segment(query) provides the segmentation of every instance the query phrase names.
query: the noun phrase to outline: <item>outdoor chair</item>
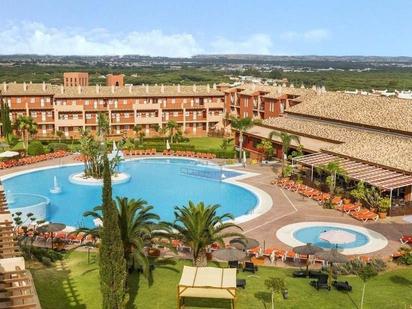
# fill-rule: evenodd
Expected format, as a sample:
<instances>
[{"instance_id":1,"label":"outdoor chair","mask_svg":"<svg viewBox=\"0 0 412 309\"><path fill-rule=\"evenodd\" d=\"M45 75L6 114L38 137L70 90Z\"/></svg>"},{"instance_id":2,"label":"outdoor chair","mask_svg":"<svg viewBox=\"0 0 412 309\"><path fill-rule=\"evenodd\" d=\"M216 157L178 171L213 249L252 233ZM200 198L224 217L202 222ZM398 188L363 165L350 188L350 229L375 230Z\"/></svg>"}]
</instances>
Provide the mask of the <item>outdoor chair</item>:
<instances>
[{"instance_id":1,"label":"outdoor chair","mask_svg":"<svg viewBox=\"0 0 412 309\"><path fill-rule=\"evenodd\" d=\"M307 272L304 270L298 270L293 272L293 277L296 278L303 278L307 277Z\"/></svg>"},{"instance_id":2,"label":"outdoor chair","mask_svg":"<svg viewBox=\"0 0 412 309\"><path fill-rule=\"evenodd\" d=\"M236 282L236 287L239 288L245 289L246 285L246 280L244 279L237 279Z\"/></svg>"},{"instance_id":3,"label":"outdoor chair","mask_svg":"<svg viewBox=\"0 0 412 309\"><path fill-rule=\"evenodd\" d=\"M352 291L352 287L346 280L345 282L333 281L332 285L338 290L341 291L345 291L349 292Z\"/></svg>"},{"instance_id":4,"label":"outdoor chair","mask_svg":"<svg viewBox=\"0 0 412 309\"><path fill-rule=\"evenodd\" d=\"M239 269L240 267L239 262L237 261L228 261L228 264L229 268L234 268Z\"/></svg>"},{"instance_id":5,"label":"outdoor chair","mask_svg":"<svg viewBox=\"0 0 412 309\"><path fill-rule=\"evenodd\" d=\"M323 274L316 280L314 280L310 282L310 285L314 286L317 290L322 289L326 289L330 290L330 287L328 283L328 275L324 274Z\"/></svg>"},{"instance_id":6,"label":"outdoor chair","mask_svg":"<svg viewBox=\"0 0 412 309\"><path fill-rule=\"evenodd\" d=\"M253 264L255 263L249 262L245 262L244 269L243 267L243 272L245 272L246 271L255 273L258 269L258 267Z\"/></svg>"},{"instance_id":7,"label":"outdoor chair","mask_svg":"<svg viewBox=\"0 0 412 309\"><path fill-rule=\"evenodd\" d=\"M315 271L311 270L309 272L309 278L313 278L318 279L322 274L323 273L319 271Z\"/></svg>"}]
</instances>

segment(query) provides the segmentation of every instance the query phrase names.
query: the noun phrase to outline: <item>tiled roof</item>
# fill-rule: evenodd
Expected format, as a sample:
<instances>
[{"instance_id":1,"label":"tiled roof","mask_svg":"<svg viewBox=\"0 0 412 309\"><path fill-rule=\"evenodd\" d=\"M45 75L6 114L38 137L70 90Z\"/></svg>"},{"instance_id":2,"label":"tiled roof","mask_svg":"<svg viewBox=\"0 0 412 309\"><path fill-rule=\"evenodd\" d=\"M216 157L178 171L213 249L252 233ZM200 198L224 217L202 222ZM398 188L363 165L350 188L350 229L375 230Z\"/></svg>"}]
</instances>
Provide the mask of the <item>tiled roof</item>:
<instances>
[{"instance_id":1,"label":"tiled roof","mask_svg":"<svg viewBox=\"0 0 412 309\"><path fill-rule=\"evenodd\" d=\"M412 101L403 99L349 94L333 92L329 92L313 96L307 98L301 103L291 108L286 112L296 114L303 115L361 125L412 133Z\"/></svg>"},{"instance_id":2,"label":"tiled roof","mask_svg":"<svg viewBox=\"0 0 412 309\"><path fill-rule=\"evenodd\" d=\"M203 96L223 96L223 92L217 90L212 87L203 85L186 86L180 85L173 86L169 85L165 86L159 85L147 85L114 87L108 86L67 87L48 84L38 84L8 83L0 86L1 95L55 95L56 98L68 98L72 97L76 98L87 97L164 97L171 96L175 97L184 96L190 97Z\"/></svg>"}]
</instances>

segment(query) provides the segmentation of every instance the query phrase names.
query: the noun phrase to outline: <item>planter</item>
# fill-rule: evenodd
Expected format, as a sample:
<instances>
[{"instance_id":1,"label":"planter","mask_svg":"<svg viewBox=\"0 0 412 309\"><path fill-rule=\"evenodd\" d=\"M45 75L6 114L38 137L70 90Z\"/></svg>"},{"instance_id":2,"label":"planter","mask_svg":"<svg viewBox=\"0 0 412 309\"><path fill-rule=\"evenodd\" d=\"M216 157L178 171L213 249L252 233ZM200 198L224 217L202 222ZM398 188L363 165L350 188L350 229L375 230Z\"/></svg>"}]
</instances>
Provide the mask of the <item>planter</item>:
<instances>
[{"instance_id":1,"label":"planter","mask_svg":"<svg viewBox=\"0 0 412 309\"><path fill-rule=\"evenodd\" d=\"M387 213L385 212L379 212L378 214L380 219L385 219L387 217Z\"/></svg>"},{"instance_id":2,"label":"planter","mask_svg":"<svg viewBox=\"0 0 412 309\"><path fill-rule=\"evenodd\" d=\"M147 252L148 256L153 257L159 257L160 255L160 250L156 248L149 248Z\"/></svg>"}]
</instances>

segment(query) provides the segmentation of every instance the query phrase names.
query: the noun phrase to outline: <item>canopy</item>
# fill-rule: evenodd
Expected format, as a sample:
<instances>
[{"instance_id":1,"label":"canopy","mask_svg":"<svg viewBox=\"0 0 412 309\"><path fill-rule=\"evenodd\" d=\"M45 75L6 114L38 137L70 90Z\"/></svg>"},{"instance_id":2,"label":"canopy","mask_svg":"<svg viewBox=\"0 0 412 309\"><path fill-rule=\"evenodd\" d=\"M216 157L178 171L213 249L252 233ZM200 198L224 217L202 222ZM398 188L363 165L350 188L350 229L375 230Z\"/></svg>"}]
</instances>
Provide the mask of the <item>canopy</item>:
<instances>
[{"instance_id":1,"label":"canopy","mask_svg":"<svg viewBox=\"0 0 412 309\"><path fill-rule=\"evenodd\" d=\"M356 240L356 236L353 234L349 232L347 232L343 230L328 230L330 231L322 232L319 236L321 240L324 240L330 242L328 243L337 244L345 244L354 242Z\"/></svg>"},{"instance_id":2,"label":"canopy","mask_svg":"<svg viewBox=\"0 0 412 309\"><path fill-rule=\"evenodd\" d=\"M213 257L219 260L226 261L238 261L242 260L246 258L246 253L242 250L237 249L233 248L225 248L214 251L213 254L212 252Z\"/></svg>"},{"instance_id":3,"label":"canopy","mask_svg":"<svg viewBox=\"0 0 412 309\"><path fill-rule=\"evenodd\" d=\"M308 244L300 246L294 247L293 250L295 253L305 255L313 255L319 252L323 251L323 249L319 247L315 246L310 243L308 243Z\"/></svg>"},{"instance_id":4,"label":"canopy","mask_svg":"<svg viewBox=\"0 0 412 309\"><path fill-rule=\"evenodd\" d=\"M7 151L0 153L0 158L9 158L14 157L19 155L19 153L14 151Z\"/></svg>"},{"instance_id":5,"label":"canopy","mask_svg":"<svg viewBox=\"0 0 412 309\"><path fill-rule=\"evenodd\" d=\"M255 239L249 238L235 238L230 241L230 244L234 247L241 250L247 250L258 247L259 246L259 242Z\"/></svg>"},{"instance_id":6,"label":"canopy","mask_svg":"<svg viewBox=\"0 0 412 309\"><path fill-rule=\"evenodd\" d=\"M166 140L166 149L169 150L171 149L170 145L168 140Z\"/></svg>"},{"instance_id":7,"label":"canopy","mask_svg":"<svg viewBox=\"0 0 412 309\"><path fill-rule=\"evenodd\" d=\"M234 306L234 301L236 293L236 274L237 270L233 268L200 267L184 266L181 278L178 287L178 308L181 308L182 304L182 298L186 297L203 298L213 298L230 299L232 302L232 306Z\"/></svg>"}]
</instances>

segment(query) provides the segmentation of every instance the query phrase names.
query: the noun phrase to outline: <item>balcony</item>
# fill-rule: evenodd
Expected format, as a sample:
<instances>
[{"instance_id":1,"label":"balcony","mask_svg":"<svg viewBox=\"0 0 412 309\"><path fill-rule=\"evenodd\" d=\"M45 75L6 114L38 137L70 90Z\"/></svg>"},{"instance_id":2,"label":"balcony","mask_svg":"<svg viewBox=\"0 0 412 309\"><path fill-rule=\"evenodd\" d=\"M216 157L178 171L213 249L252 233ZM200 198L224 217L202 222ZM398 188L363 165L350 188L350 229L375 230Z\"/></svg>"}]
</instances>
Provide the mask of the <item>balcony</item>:
<instances>
[{"instance_id":1,"label":"balcony","mask_svg":"<svg viewBox=\"0 0 412 309\"><path fill-rule=\"evenodd\" d=\"M134 124L134 118L132 117L124 118L126 117L121 117L119 118L112 118L111 120L111 124Z\"/></svg>"},{"instance_id":2,"label":"balcony","mask_svg":"<svg viewBox=\"0 0 412 309\"><path fill-rule=\"evenodd\" d=\"M133 104L133 108L137 110L137 111L142 110L156 110L160 109L160 103L150 103L146 104L142 103L137 103L139 104Z\"/></svg>"},{"instance_id":3,"label":"balcony","mask_svg":"<svg viewBox=\"0 0 412 309\"><path fill-rule=\"evenodd\" d=\"M209 103L205 103L205 107L211 109L215 109L213 108L219 109L223 109L224 107L224 102L207 102ZM232 102L231 105L233 105Z\"/></svg>"},{"instance_id":4,"label":"balcony","mask_svg":"<svg viewBox=\"0 0 412 309\"><path fill-rule=\"evenodd\" d=\"M223 116L224 115L208 115L207 120L211 122L218 122L222 120Z\"/></svg>"},{"instance_id":5,"label":"balcony","mask_svg":"<svg viewBox=\"0 0 412 309\"><path fill-rule=\"evenodd\" d=\"M55 111L62 112L76 112L83 111L84 109L83 105L55 105Z\"/></svg>"},{"instance_id":6,"label":"balcony","mask_svg":"<svg viewBox=\"0 0 412 309\"><path fill-rule=\"evenodd\" d=\"M76 119L70 118L68 119L56 119L55 121L55 125L58 126L83 126L84 122L84 119Z\"/></svg>"},{"instance_id":7,"label":"balcony","mask_svg":"<svg viewBox=\"0 0 412 309\"><path fill-rule=\"evenodd\" d=\"M162 118L159 116L157 117L140 117L136 118L136 123L139 124L160 124L162 122Z\"/></svg>"}]
</instances>

